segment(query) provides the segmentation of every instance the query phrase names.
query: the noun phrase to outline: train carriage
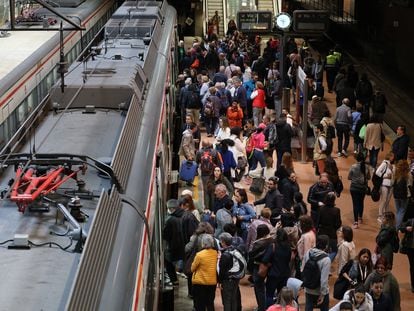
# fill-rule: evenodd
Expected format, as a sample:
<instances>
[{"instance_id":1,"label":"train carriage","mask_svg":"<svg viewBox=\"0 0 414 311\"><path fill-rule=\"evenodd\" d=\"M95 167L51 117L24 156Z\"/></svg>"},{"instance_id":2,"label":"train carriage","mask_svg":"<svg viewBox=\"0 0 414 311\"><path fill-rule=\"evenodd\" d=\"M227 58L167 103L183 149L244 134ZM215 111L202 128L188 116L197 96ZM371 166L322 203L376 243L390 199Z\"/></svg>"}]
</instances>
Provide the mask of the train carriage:
<instances>
[{"instance_id":1,"label":"train carriage","mask_svg":"<svg viewBox=\"0 0 414 311\"><path fill-rule=\"evenodd\" d=\"M175 103L173 87L176 73L176 11L165 2L147 1L143 2L125 2L120 8L140 9L141 13L135 17L135 25L144 25L148 31L144 33L133 28L129 18L116 17L123 27L121 32L111 32L112 20L108 21L105 40L95 46L96 55L70 68L65 80L65 88L62 94L59 84L54 87L48 101L42 109L44 113L36 128L25 138L27 142L18 153L0 155L4 169L0 187L9 188L0 213L0 224L12 217L16 223L8 224L10 230L0 233L0 238L7 240L13 234L28 234L32 251L18 253L18 259L34 270L28 280L14 276L16 285L24 282L38 286L32 292L24 287L20 288L21 294L37 309L98 310L159 310L159 305L163 271L163 252L161 234L165 211L163 206L170 192L171 150ZM81 205L87 221L78 225L72 223L67 234L50 235L45 233L50 228L61 233L68 222L55 222L56 210L77 210L76 205ZM35 270L32 254L36 246L52 241L62 246L80 229L76 243L63 251L55 247L42 248L42 269ZM30 189L32 181L39 183L40 177L49 182L36 198ZM52 291L48 282L37 282L41 272L54 279ZM12 299L0 294L0 304L14 308ZM3 251L0 264L10 260L8 249ZM18 264L7 267L11 273L19 271ZM73 253L80 244L83 250L81 255ZM43 300L39 298L39 291L45 292ZM25 227L20 224L24 218L27 223ZM46 204L48 208L40 213L39 206L44 209ZM17 212L16 203L23 212ZM60 281L55 280L58 272ZM62 180L66 182L56 187ZM153 15L155 7L158 14ZM145 16L146 10L151 17Z\"/></svg>"}]
</instances>

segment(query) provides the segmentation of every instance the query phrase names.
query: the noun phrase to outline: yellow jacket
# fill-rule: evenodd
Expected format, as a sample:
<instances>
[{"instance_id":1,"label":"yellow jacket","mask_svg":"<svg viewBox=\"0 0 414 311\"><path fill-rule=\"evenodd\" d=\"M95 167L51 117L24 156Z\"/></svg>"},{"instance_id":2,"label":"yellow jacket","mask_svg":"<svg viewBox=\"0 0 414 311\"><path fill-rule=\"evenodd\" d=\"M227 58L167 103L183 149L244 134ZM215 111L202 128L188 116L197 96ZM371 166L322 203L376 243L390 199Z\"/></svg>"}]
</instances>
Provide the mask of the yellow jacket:
<instances>
[{"instance_id":1,"label":"yellow jacket","mask_svg":"<svg viewBox=\"0 0 414 311\"><path fill-rule=\"evenodd\" d=\"M193 272L192 277L192 283L200 285L217 285L217 268L218 252L213 249L203 249L197 253L191 266L191 271Z\"/></svg>"}]
</instances>

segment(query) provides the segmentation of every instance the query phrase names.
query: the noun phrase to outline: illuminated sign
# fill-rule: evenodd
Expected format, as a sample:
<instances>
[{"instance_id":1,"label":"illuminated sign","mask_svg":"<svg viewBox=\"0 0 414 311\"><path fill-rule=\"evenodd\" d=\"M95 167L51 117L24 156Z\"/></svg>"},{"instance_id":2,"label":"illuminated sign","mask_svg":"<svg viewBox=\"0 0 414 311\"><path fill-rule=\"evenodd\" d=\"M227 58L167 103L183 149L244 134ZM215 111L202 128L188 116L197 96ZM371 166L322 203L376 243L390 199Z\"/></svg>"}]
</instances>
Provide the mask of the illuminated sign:
<instances>
[{"instance_id":1,"label":"illuminated sign","mask_svg":"<svg viewBox=\"0 0 414 311\"><path fill-rule=\"evenodd\" d=\"M270 32L272 27L272 18L273 16L271 12L267 11L254 11L256 12L248 11L244 11L246 12L240 11L242 12L238 12L238 28L241 32L245 33L252 32Z\"/></svg>"}]
</instances>

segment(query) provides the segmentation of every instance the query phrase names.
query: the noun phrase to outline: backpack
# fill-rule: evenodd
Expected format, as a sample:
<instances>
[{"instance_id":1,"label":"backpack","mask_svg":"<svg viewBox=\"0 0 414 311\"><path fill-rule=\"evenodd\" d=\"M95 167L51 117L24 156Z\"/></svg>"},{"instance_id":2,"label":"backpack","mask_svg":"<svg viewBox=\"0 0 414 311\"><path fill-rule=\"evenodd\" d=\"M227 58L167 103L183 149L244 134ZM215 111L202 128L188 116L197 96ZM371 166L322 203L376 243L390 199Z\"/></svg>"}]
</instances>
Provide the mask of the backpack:
<instances>
[{"instance_id":1,"label":"backpack","mask_svg":"<svg viewBox=\"0 0 414 311\"><path fill-rule=\"evenodd\" d=\"M211 174L214 170L215 165L214 165L213 161L213 157L210 151L209 150L205 150L207 151L204 151L201 157L200 164L200 168L203 175L207 175Z\"/></svg>"},{"instance_id":2,"label":"backpack","mask_svg":"<svg viewBox=\"0 0 414 311\"><path fill-rule=\"evenodd\" d=\"M273 147L279 142L276 125L274 123L270 123L269 125L269 129L268 140L270 146Z\"/></svg>"},{"instance_id":3,"label":"backpack","mask_svg":"<svg viewBox=\"0 0 414 311\"><path fill-rule=\"evenodd\" d=\"M210 117L214 116L214 110L213 103L209 101L207 101L204 106L204 112L205 116Z\"/></svg>"},{"instance_id":4,"label":"backpack","mask_svg":"<svg viewBox=\"0 0 414 311\"><path fill-rule=\"evenodd\" d=\"M247 263L245 259L239 250L235 249L231 249L233 250L226 251L232 256L233 260L233 265L231 269L229 270L229 274L230 278L238 279L242 279L245 276L247 267Z\"/></svg>"},{"instance_id":5,"label":"backpack","mask_svg":"<svg viewBox=\"0 0 414 311\"><path fill-rule=\"evenodd\" d=\"M317 256L314 256L310 254L308 260L307 260L302 273L303 287L310 289L315 289L321 286L320 285L321 272L318 265L318 261L328 256L328 255L324 253Z\"/></svg>"},{"instance_id":6,"label":"backpack","mask_svg":"<svg viewBox=\"0 0 414 311\"><path fill-rule=\"evenodd\" d=\"M192 91L189 97L188 103L187 106L188 109L196 109L200 108L200 102L199 93L198 95L197 91Z\"/></svg>"},{"instance_id":7,"label":"backpack","mask_svg":"<svg viewBox=\"0 0 414 311\"><path fill-rule=\"evenodd\" d=\"M328 124L326 130L326 136L327 138L332 139L336 138L336 132L335 128L332 124Z\"/></svg>"},{"instance_id":8,"label":"backpack","mask_svg":"<svg viewBox=\"0 0 414 311\"><path fill-rule=\"evenodd\" d=\"M383 181L383 177L385 174L388 168L388 163L385 168L385 169L381 175L382 176L379 176L375 173L378 173L375 171L372 177L372 182L375 189L380 189L381 186Z\"/></svg>"}]
</instances>

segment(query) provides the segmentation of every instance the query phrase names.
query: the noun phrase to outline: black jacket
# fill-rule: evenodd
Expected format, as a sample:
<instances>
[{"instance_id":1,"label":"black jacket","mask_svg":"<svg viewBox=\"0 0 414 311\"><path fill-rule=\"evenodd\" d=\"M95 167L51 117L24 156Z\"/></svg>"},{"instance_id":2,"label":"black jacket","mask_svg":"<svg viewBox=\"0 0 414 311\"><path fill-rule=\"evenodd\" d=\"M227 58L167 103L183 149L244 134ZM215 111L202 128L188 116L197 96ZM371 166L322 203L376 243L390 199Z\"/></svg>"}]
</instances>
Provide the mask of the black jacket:
<instances>
[{"instance_id":1,"label":"black jacket","mask_svg":"<svg viewBox=\"0 0 414 311\"><path fill-rule=\"evenodd\" d=\"M409 140L410 140L408 135L404 133L404 135L397 137L394 141L392 145L392 152L394 153L395 157L395 163L399 160L406 160L408 155Z\"/></svg>"},{"instance_id":2,"label":"black jacket","mask_svg":"<svg viewBox=\"0 0 414 311\"><path fill-rule=\"evenodd\" d=\"M330 192L334 192L335 191L331 182L326 187L322 186L318 181L317 183L311 186L309 190L308 197L307 199L310 204L312 209L317 209L318 207L318 202L324 202L325 200L326 195Z\"/></svg>"},{"instance_id":3,"label":"black jacket","mask_svg":"<svg viewBox=\"0 0 414 311\"><path fill-rule=\"evenodd\" d=\"M341 213L339 208L332 206L322 206L320 210L318 234L320 235L325 234L323 235L328 235L331 240L336 240L337 238L336 231L340 228L342 224L341 217Z\"/></svg>"},{"instance_id":4,"label":"black jacket","mask_svg":"<svg viewBox=\"0 0 414 311\"><path fill-rule=\"evenodd\" d=\"M163 231L163 238L167 243L167 255L168 259L172 261L176 261L184 258L184 250L185 244L183 239L182 222L182 218L184 214L185 210L178 208L168 217L165 223Z\"/></svg>"},{"instance_id":5,"label":"black jacket","mask_svg":"<svg viewBox=\"0 0 414 311\"><path fill-rule=\"evenodd\" d=\"M286 123L286 119L281 119L276 125L278 138L278 142L276 145L276 149L278 152L281 151L286 151L290 152L291 150L291 140L293 135L293 131L290 125Z\"/></svg>"},{"instance_id":6,"label":"black jacket","mask_svg":"<svg viewBox=\"0 0 414 311\"><path fill-rule=\"evenodd\" d=\"M278 215L282 212L283 204L283 197L279 190L277 189L273 189L275 190L268 191L265 196L261 199L258 200L253 203L254 205L265 204L265 207L270 208L272 211L272 215Z\"/></svg>"}]
</instances>

